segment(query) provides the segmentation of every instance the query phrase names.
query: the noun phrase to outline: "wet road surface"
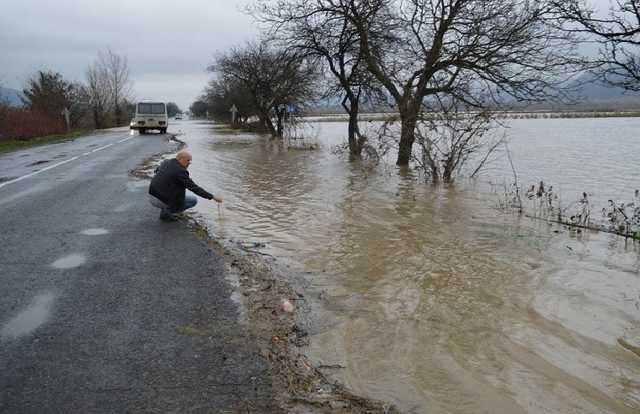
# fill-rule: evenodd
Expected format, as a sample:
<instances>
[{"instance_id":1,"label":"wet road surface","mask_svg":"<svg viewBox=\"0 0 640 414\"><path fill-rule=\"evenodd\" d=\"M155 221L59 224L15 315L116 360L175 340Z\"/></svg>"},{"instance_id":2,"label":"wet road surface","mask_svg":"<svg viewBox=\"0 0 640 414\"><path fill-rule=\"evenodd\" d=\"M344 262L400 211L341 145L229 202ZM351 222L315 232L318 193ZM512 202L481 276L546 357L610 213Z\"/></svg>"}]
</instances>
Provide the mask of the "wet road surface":
<instances>
[{"instance_id":1,"label":"wet road surface","mask_svg":"<svg viewBox=\"0 0 640 414\"><path fill-rule=\"evenodd\" d=\"M127 173L147 157L176 147L161 135L130 136L128 131L120 128L73 141L0 155L0 412L217 412L247 410L266 412L272 411L271 386L266 367L237 315L229 287L224 281L222 259L216 256L181 223L165 223L158 220L158 212L146 200L147 181L134 179Z\"/></svg>"}]
</instances>

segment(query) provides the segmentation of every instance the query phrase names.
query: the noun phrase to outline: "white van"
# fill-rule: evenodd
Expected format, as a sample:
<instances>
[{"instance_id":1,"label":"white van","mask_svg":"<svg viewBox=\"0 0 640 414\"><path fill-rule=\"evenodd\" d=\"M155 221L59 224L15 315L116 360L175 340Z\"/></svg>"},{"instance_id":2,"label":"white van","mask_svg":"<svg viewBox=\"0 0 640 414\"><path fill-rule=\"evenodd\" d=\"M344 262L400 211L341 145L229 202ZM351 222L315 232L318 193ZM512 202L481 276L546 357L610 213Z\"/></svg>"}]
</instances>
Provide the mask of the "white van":
<instances>
[{"instance_id":1,"label":"white van","mask_svg":"<svg viewBox=\"0 0 640 414\"><path fill-rule=\"evenodd\" d=\"M144 101L136 104L136 110L135 115L130 124L130 129L134 130L138 130L140 134L144 134L149 130L154 129L158 130L163 134L167 132L168 122L167 109L164 102L156 102Z\"/></svg>"}]
</instances>

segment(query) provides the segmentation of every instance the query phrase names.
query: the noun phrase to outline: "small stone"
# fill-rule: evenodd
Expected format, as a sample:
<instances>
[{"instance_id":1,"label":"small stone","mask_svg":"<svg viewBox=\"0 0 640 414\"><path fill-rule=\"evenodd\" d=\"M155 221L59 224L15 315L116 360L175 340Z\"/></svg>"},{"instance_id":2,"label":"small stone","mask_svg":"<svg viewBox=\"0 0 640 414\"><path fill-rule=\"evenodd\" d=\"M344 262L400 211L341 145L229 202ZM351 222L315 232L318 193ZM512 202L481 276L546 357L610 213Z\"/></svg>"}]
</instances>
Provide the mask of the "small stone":
<instances>
[{"instance_id":1,"label":"small stone","mask_svg":"<svg viewBox=\"0 0 640 414\"><path fill-rule=\"evenodd\" d=\"M348 402L344 401L339 401L333 400L335 401L330 401L329 405L330 405L333 410L342 409L348 408L350 404Z\"/></svg>"},{"instance_id":2,"label":"small stone","mask_svg":"<svg viewBox=\"0 0 640 414\"><path fill-rule=\"evenodd\" d=\"M294 310L295 309L293 304L287 299L282 299L280 305L282 311L289 313L293 312Z\"/></svg>"}]
</instances>

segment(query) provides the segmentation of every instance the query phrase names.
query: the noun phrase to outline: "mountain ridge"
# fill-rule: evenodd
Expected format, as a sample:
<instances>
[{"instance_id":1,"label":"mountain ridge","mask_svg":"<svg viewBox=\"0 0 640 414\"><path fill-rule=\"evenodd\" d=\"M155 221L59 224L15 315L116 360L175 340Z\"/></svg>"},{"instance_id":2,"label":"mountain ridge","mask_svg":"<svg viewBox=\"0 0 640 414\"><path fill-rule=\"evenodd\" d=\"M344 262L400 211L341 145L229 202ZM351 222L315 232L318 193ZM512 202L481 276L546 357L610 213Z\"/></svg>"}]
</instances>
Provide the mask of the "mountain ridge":
<instances>
[{"instance_id":1,"label":"mountain ridge","mask_svg":"<svg viewBox=\"0 0 640 414\"><path fill-rule=\"evenodd\" d=\"M11 106L17 107L18 106L23 106L23 103L21 99L22 93L16 89L1 87L0 85L0 103L5 103Z\"/></svg>"}]
</instances>

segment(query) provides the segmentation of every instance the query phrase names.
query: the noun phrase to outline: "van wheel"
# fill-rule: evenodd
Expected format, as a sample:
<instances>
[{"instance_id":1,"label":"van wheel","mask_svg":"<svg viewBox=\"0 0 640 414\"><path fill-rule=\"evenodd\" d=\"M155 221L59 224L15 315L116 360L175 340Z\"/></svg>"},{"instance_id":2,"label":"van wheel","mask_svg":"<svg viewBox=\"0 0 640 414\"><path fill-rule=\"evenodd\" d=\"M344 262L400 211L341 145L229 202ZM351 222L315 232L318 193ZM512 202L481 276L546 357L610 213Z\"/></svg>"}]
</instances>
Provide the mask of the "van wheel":
<instances>
[{"instance_id":1,"label":"van wheel","mask_svg":"<svg viewBox=\"0 0 640 414\"><path fill-rule=\"evenodd\" d=\"M161 134L166 134L167 128L161 128L160 131Z\"/></svg>"},{"instance_id":2,"label":"van wheel","mask_svg":"<svg viewBox=\"0 0 640 414\"><path fill-rule=\"evenodd\" d=\"M139 129L139 134L142 135L146 134L146 129Z\"/></svg>"}]
</instances>

